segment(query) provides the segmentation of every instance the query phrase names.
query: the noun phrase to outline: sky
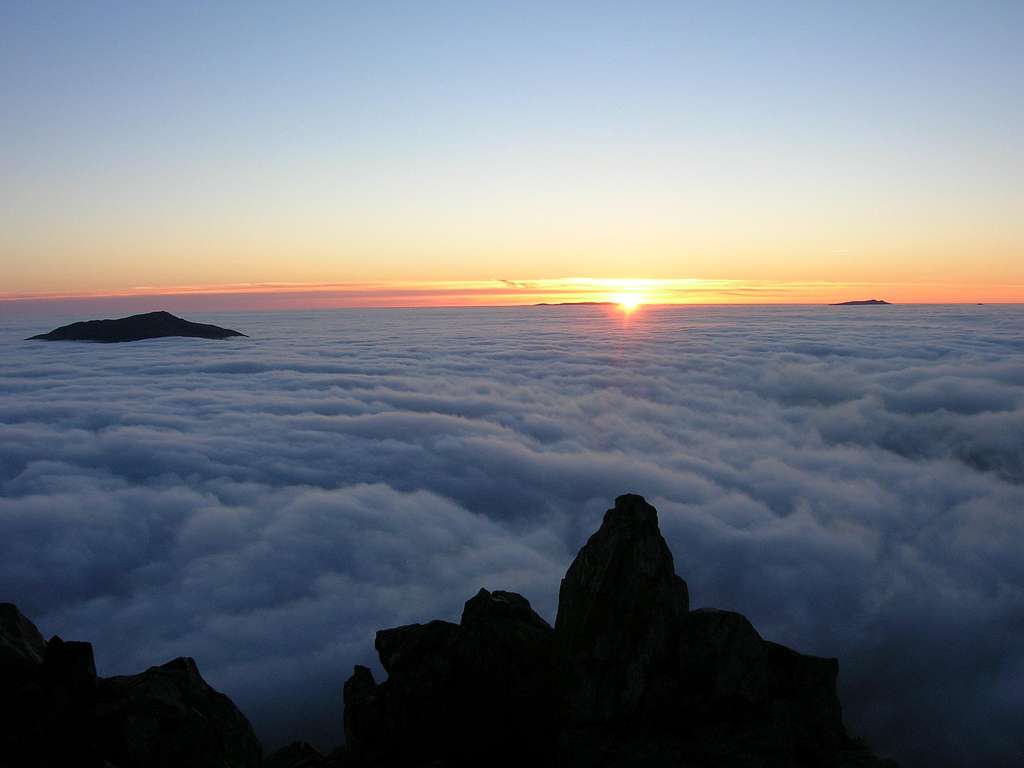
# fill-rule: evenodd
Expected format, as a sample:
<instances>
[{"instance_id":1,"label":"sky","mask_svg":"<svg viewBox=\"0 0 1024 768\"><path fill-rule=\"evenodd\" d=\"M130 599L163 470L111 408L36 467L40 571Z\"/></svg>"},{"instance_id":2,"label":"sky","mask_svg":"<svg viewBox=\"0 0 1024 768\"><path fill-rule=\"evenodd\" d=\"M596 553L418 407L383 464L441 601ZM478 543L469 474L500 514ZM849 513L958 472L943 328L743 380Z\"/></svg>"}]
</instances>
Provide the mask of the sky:
<instances>
[{"instance_id":1,"label":"sky","mask_svg":"<svg viewBox=\"0 0 1024 768\"><path fill-rule=\"evenodd\" d=\"M616 495L637 492L653 503L694 606L742 611L764 637L807 653L838 658L842 711L849 729L905 768L1018 767L1024 743L1019 721L1024 701L1024 306L947 307L641 307L629 315L612 306L198 314L195 319L236 328L250 336L217 342L182 338L107 345L21 341L53 325L43 318L8 318L0 327L0 600L12 600L46 635L93 642L100 675L135 673L180 655L194 656L205 678L242 708L268 749L297 738L328 747L341 741L341 686L359 662L384 677L373 649L375 630L434 619L458 620L464 602L481 587L521 592L547 621L554 620L559 580Z\"/></svg>"},{"instance_id":2,"label":"sky","mask_svg":"<svg viewBox=\"0 0 1024 768\"><path fill-rule=\"evenodd\" d=\"M876 296L899 301L1024 301L1024 101L1022 97L1024 6L1017 2L675 3L70 3L37 2L0 5L0 211L0 303L91 297L97 310L124 307L126 295L153 309L165 296L208 309L347 306L529 303L539 296L510 284L541 285L540 299L592 300L623 292L621 286L579 287L579 280L655 279L652 301L825 301Z\"/></svg>"}]
</instances>

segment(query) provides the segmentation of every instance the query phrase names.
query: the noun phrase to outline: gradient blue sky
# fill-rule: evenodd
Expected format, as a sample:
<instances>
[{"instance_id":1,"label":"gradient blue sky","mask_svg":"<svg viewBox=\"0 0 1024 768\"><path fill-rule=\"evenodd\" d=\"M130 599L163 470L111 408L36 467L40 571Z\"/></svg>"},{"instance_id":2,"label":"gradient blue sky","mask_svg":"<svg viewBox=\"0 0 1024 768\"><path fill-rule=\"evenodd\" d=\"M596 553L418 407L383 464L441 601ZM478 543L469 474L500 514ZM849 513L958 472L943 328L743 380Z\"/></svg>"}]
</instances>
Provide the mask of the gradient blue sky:
<instances>
[{"instance_id":1,"label":"gradient blue sky","mask_svg":"<svg viewBox=\"0 0 1024 768\"><path fill-rule=\"evenodd\" d=\"M0 292L100 291L126 288L278 281L299 282L536 279L572 276L847 282L1022 285L1024 134L1024 4L992 2L810 3L39 3L4 3L0 9L0 206L5 212L0 245L5 277Z\"/></svg>"}]
</instances>

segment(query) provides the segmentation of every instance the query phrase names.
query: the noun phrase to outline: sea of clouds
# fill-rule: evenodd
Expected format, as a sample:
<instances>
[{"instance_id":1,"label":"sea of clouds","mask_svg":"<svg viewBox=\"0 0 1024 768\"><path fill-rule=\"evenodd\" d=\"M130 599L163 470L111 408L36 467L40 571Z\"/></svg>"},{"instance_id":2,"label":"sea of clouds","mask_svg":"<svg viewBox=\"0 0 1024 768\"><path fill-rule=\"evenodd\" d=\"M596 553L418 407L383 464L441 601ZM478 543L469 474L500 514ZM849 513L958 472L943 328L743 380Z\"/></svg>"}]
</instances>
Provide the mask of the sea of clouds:
<instances>
[{"instance_id":1,"label":"sea of clouds","mask_svg":"<svg viewBox=\"0 0 1024 768\"><path fill-rule=\"evenodd\" d=\"M100 674L131 673L178 655L195 656L206 678L241 705L268 746L299 737L328 745L341 741L340 687L355 663L374 663L373 634L379 628L435 618L457 619L463 602L481 586L518 590L553 621L560 576L617 494L636 491L653 502L694 603L745 612L764 636L805 652L838 657L847 725L908 766L1017 765L1024 750L1024 460L1024 307L817 307L645 308L629 316L609 307L299 312L189 316L239 329L252 338L218 342L176 339L109 345L21 341L70 319L4 314L0 323L0 600L12 600L48 634L94 641Z\"/></svg>"}]
</instances>

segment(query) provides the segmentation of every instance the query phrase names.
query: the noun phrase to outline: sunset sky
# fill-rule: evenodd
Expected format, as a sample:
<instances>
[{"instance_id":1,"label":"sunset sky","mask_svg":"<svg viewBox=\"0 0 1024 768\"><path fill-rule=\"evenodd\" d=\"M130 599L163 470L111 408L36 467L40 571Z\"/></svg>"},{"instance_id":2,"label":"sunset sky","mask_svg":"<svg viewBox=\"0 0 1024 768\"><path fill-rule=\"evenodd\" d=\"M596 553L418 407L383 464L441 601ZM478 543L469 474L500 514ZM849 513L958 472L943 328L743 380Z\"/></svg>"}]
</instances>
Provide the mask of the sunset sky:
<instances>
[{"instance_id":1,"label":"sunset sky","mask_svg":"<svg viewBox=\"0 0 1024 768\"><path fill-rule=\"evenodd\" d=\"M208 765L281 766L300 753L307 766L462 765L509 757L509 733L536 767L685 759L917 768L1024 767L1024 0L0 0L0 593L52 640L45 649L7 603L0 606L0 666L14 636L22 684L0 679L0 711L30 701L12 738L0 713L0 767L36 762L142 768L202 746ZM673 605L657 616L605 610L578 644L558 614L564 574L622 494L639 494L658 510L632 513L663 555L656 581L612 564L640 605ZM49 661L62 639L91 647L104 713L66 686ZM474 666L463 650L489 634L480 589L512 605L523 639ZM417 638L424 625L428 663L402 662L374 638ZM216 716L160 709L173 692L216 698ZM607 639L630 634L629 669L598 669ZM742 681L744 706L731 707L732 674L755 658L759 672ZM591 707L578 692L599 684L611 705ZM185 676L152 665L190 658ZM453 690L481 712L446 706ZM499 662L530 674L488 677ZM537 721L508 720L527 702ZM670 568L691 585L685 605ZM699 708L700 728L678 731Z\"/></svg>"},{"instance_id":2,"label":"sunset sky","mask_svg":"<svg viewBox=\"0 0 1024 768\"><path fill-rule=\"evenodd\" d=\"M649 301L829 301L877 296L896 301L1024 301L1024 45L1024 4L1016 2L703 3L172 3L5 3L0 9L0 210L0 298L4 303L101 296L112 306L144 305L167 293L213 307L474 305L605 299L635 291Z\"/></svg>"}]
</instances>

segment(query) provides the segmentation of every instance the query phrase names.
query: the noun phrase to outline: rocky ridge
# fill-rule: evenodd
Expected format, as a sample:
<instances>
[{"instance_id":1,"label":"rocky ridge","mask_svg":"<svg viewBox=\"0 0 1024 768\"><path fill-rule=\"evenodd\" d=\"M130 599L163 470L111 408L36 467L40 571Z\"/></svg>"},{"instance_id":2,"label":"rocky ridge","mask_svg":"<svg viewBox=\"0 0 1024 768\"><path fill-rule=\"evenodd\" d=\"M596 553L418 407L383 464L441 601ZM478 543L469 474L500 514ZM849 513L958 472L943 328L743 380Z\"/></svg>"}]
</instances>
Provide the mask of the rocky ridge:
<instances>
[{"instance_id":1,"label":"rocky ridge","mask_svg":"<svg viewBox=\"0 0 1024 768\"><path fill-rule=\"evenodd\" d=\"M388 678L377 685L368 669L359 666L344 688L346 749L319 764L369 767L402 766L538 765L571 768L616 768L630 766L706 768L891 766L846 734L836 690L838 661L804 655L763 639L741 614L711 609L690 610L688 585L675 572L673 557L659 529L656 510L638 495L621 495L575 559L562 582L554 629L533 612L526 599L513 593L481 591L467 603L460 624L433 622L378 632L375 645Z\"/></svg>"},{"instance_id":2,"label":"rocky ridge","mask_svg":"<svg viewBox=\"0 0 1024 768\"><path fill-rule=\"evenodd\" d=\"M493 766L558 766L562 768L895 768L846 733L836 690L838 661L804 655L762 638L742 614L713 609L690 610L688 585L676 573L672 554L659 530L656 510L638 495L620 496L569 568L560 586L558 615L553 628L517 593L482 589L466 602L459 624L439 620L378 631L374 644L387 677L378 683L369 669L358 665L343 689L345 745L328 756L299 741L262 758L259 744L242 712L204 681L192 659L181 658L130 677L98 678L90 644L44 639L12 603L0 604L0 719L0 768L46 768L73 764L101 768L257 768L375 768Z\"/></svg>"},{"instance_id":3,"label":"rocky ridge","mask_svg":"<svg viewBox=\"0 0 1024 768\"><path fill-rule=\"evenodd\" d=\"M45 642L36 627L10 603L0 603L0 760L0 768L55 768L67 766L94 768L259 768L263 751L247 719L226 696L215 691L202 678L192 658L181 658L132 676L105 678L97 677L91 643L65 641L56 636Z\"/></svg>"}]
</instances>

